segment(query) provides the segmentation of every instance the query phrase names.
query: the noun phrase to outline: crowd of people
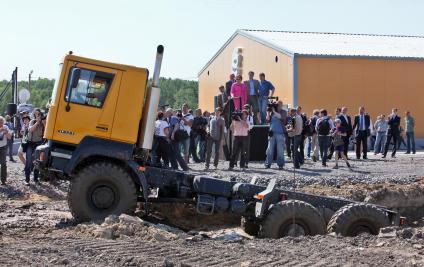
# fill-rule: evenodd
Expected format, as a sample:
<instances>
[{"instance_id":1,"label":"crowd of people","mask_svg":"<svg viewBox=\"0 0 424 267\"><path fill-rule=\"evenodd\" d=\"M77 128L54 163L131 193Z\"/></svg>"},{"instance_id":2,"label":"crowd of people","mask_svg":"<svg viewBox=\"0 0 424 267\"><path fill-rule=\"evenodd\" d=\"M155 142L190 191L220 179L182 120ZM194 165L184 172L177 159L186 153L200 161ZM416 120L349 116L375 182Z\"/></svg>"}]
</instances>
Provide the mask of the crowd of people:
<instances>
[{"instance_id":1,"label":"crowd of people","mask_svg":"<svg viewBox=\"0 0 424 267\"><path fill-rule=\"evenodd\" d=\"M279 169L284 170L286 157L292 159L294 168L299 169L308 157L314 162L320 161L323 167L334 157L334 169L339 168L339 161L344 161L348 169L352 169L347 153L353 144L357 159L367 160L369 149L385 158L391 148L391 157L396 157L396 152L403 140L401 133L405 130L407 154L416 154L414 134L415 121L410 112L406 111L403 120L404 128L397 109L393 108L387 117L383 114L378 116L374 123L364 107L359 107L357 115L350 117L347 107L337 107L333 116L325 109L315 109L310 117L299 107L286 108L274 95L275 89L271 82L266 80L264 72L259 74L259 80L254 79L254 72L250 71L248 80L243 81L243 76L231 74L228 82L219 87L219 93L216 97L216 109L211 113L198 109L192 111L186 103L178 111L170 108L158 112L151 160L153 164L178 169L187 170L190 157L195 163L204 163L205 170L209 170L212 153L214 157L213 166L217 168L221 152L229 162L228 169L232 170L237 165L243 169L248 168L250 153L250 132L255 125L269 125L268 142L264 167L269 169L275 161Z\"/></svg>"},{"instance_id":2,"label":"crowd of people","mask_svg":"<svg viewBox=\"0 0 424 267\"><path fill-rule=\"evenodd\" d=\"M4 117L0 117L0 144L1 184L5 186L8 173L6 159L8 156L10 162L16 162L13 156L14 137L21 137L21 142L17 153L19 159L25 166L24 170L25 182L26 185L30 185L30 178L32 173L35 184L39 184L39 173L38 169L34 167L34 158L35 148L39 145L43 143L43 137L45 125L45 117L41 109L35 108L31 115L28 111L24 111L15 116L16 124L14 124L11 116L7 115ZM15 130L15 125L17 126Z\"/></svg>"}]
</instances>

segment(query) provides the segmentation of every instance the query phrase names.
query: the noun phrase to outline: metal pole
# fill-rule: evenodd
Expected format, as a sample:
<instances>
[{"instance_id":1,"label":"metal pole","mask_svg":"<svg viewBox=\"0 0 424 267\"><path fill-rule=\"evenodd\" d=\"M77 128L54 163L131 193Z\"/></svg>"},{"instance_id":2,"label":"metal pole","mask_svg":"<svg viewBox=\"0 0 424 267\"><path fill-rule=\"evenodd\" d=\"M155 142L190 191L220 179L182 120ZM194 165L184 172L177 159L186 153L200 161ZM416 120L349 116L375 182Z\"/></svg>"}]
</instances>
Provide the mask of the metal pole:
<instances>
[{"instance_id":1,"label":"metal pole","mask_svg":"<svg viewBox=\"0 0 424 267\"><path fill-rule=\"evenodd\" d=\"M12 74L12 80L11 78L12 88L11 86L12 92L12 103L15 103L15 98L14 100L15 93L14 95L15 85L15 69Z\"/></svg>"},{"instance_id":2,"label":"metal pole","mask_svg":"<svg viewBox=\"0 0 424 267\"><path fill-rule=\"evenodd\" d=\"M31 70L29 74L28 87L28 89L31 93L31 76L33 72L33 70Z\"/></svg>"},{"instance_id":3,"label":"metal pole","mask_svg":"<svg viewBox=\"0 0 424 267\"><path fill-rule=\"evenodd\" d=\"M17 78L18 73L18 69L16 66L14 73L14 79L13 96L14 104L18 105L18 76ZM18 126L18 121L14 115L14 122L15 136L18 132L17 130Z\"/></svg>"},{"instance_id":4,"label":"metal pole","mask_svg":"<svg viewBox=\"0 0 424 267\"><path fill-rule=\"evenodd\" d=\"M18 69L16 66L15 71L15 77L14 75L15 81L14 96L14 101L13 103L17 105L18 103L18 77L17 78L18 74Z\"/></svg>"}]
</instances>

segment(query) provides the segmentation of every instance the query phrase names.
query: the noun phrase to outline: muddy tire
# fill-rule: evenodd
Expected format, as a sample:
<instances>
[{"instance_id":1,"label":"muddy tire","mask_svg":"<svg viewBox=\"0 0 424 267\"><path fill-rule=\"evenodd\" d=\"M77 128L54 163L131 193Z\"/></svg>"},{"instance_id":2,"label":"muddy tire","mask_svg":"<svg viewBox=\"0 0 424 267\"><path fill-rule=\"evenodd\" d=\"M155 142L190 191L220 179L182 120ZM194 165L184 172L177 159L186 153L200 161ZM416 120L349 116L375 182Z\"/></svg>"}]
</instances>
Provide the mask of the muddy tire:
<instances>
[{"instance_id":1,"label":"muddy tire","mask_svg":"<svg viewBox=\"0 0 424 267\"><path fill-rule=\"evenodd\" d=\"M242 217L241 220L241 227L244 232L252 236L258 236L258 234L260 227L259 225L251 220L248 219L244 217Z\"/></svg>"},{"instance_id":2,"label":"muddy tire","mask_svg":"<svg viewBox=\"0 0 424 267\"><path fill-rule=\"evenodd\" d=\"M369 204L353 203L355 204L350 204L343 207L336 212L331 219L327 227L327 230L329 233L334 232L337 234L344 236L355 236L361 233L367 233L375 235L379 233L380 228L389 226L391 223L385 211L380 209L374 205Z\"/></svg>"},{"instance_id":3,"label":"muddy tire","mask_svg":"<svg viewBox=\"0 0 424 267\"><path fill-rule=\"evenodd\" d=\"M68 193L68 204L74 218L78 221L96 221L101 220L109 215L114 214L118 215L123 213L130 214L135 212L137 201L137 192L135 184L129 174L122 168L114 164L107 162L98 162L82 168L74 177L71 181Z\"/></svg>"},{"instance_id":4,"label":"muddy tire","mask_svg":"<svg viewBox=\"0 0 424 267\"><path fill-rule=\"evenodd\" d=\"M272 206L267 216L261 224L259 236L263 238L280 238L286 236L315 235L325 234L325 223L323 217L315 207L305 202L296 200L289 200L280 202Z\"/></svg>"}]
</instances>

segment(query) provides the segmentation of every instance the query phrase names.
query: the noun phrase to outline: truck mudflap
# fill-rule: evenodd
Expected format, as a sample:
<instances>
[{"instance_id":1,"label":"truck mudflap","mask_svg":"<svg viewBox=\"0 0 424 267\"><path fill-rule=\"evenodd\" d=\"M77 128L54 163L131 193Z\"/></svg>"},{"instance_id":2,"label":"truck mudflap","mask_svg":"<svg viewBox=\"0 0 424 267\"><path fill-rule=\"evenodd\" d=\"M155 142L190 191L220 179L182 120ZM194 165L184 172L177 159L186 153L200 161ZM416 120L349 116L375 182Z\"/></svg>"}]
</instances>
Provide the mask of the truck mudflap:
<instances>
[{"instance_id":1,"label":"truck mudflap","mask_svg":"<svg viewBox=\"0 0 424 267\"><path fill-rule=\"evenodd\" d=\"M144 173L145 169L145 168L139 165L135 162L134 161L130 161L129 160L128 165L137 176L138 181L140 186L141 187L144 201L144 212L145 216L147 216L149 212L148 200L148 196L149 188L148 186L146 177Z\"/></svg>"}]
</instances>

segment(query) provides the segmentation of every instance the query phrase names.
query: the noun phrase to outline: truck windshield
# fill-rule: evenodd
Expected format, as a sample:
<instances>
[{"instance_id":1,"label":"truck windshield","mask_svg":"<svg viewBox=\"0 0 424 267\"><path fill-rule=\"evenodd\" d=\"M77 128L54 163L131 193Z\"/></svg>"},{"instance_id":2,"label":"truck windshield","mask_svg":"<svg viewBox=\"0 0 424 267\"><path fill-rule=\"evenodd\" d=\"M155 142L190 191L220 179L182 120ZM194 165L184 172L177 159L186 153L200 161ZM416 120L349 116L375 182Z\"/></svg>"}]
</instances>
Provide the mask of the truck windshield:
<instances>
[{"instance_id":1,"label":"truck windshield","mask_svg":"<svg viewBox=\"0 0 424 267\"><path fill-rule=\"evenodd\" d=\"M52 92L51 101L52 104L55 103L57 91L58 89L58 85L60 78L61 73L62 71L63 63L60 63L59 66L58 70L59 70L57 75L56 76L55 82L54 85Z\"/></svg>"}]
</instances>

